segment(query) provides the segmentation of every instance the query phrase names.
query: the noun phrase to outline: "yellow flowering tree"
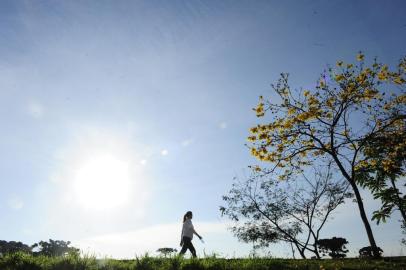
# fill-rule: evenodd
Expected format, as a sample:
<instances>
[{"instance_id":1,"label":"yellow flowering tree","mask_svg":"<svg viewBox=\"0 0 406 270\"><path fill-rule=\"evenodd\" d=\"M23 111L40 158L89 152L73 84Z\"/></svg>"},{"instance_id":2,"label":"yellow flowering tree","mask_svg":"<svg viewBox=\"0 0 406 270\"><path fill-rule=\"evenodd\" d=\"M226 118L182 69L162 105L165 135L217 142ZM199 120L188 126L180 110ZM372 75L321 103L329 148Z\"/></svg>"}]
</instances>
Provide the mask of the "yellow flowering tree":
<instances>
[{"instance_id":1,"label":"yellow flowering tree","mask_svg":"<svg viewBox=\"0 0 406 270\"><path fill-rule=\"evenodd\" d=\"M393 71L387 66L375 60L368 66L364 60L364 56L361 52L357 57L357 64L347 64L339 60L336 67L331 67L320 76L314 89L302 89L295 91L291 90L288 80L288 74L282 73L280 79L272 87L278 95L278 100L268 100L261 96L258 105L254 109L258 117L263 118L258 125L252 127L248 138L251 154L260 160L271 165L261 169L266 173L278 173L280 180L288 179L296 173L304 170L309 165L327 160L332 160L339 171L352 187L362 220L366 230L370 244L378 258L379 254L359 190L360 184L357 180L358 172L377 161L368 157L364 152L371 141L389 132L404 133L405 127L405 114L406 97L405 90L406 58L401 59L398 65ZM384 169L390 171L393 167L389 155L382 164Z\"/></svg>"}]
</instances>

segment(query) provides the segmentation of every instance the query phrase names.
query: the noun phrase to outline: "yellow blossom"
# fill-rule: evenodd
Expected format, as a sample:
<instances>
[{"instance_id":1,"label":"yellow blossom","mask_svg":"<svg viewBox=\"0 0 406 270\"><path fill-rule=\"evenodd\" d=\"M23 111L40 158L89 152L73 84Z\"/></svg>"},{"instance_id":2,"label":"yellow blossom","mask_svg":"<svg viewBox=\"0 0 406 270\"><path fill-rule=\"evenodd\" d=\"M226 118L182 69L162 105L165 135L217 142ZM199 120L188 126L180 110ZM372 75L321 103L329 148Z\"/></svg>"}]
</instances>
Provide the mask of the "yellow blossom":
<instances>
[{"instance_id":1,"label":"yellow blossom","mask_svg":"<svg viewBox=\"0 0 406 270\"><path fill-rule=\"evenodd\" d=\"M308 113L305 112L300 114L297 116L297 119L301 121L306 121L304 120L308 119Z\"/></svg>"},{"instance_id":2,"label":"yellow blossom","mask_svg":"<svg viewBox=\"0 0 406 270\"><path fill-rule=\"evenodd\" d=\"M370 68L366 68L363 72L363 75L364 73L367 77L367 75L371 75L372 74L372 70Z\"/></svg>"},{"instance_id":3,"label":"yellow blossom","mask_svg":"<svg viewBox=\"0 0 406 270\"><path fill-rule=\"evenodd\" d=\"M319 104L319 100L314 96L310 96L308 100L309 107L310 106L318 105Z\"/></svg>"},{"instance_id":4,"label":"yellow blossom","mask_svg":"<svg viewBox=\"0 0 406 270\"><path fill-rule=\"evenodd\" d=\"M293 126L293 124L291 120L287 120L284 125L283 127L286 129L291 129Z\"/></svg>"},{"instance_id":5,"label":"yellow blossom","mask_svg":"<svg viewBox=\"0 0 406 270\"><path fill-rule=\"evenodd\" d=\"M392 169L390 168L393 168L394 164L392 160L386 160L388 159L384 160L383 159L382 164L384 171L388 172Z\"/></svg>"},{"instance_id":6,"label":"yellow blossom","mask_svg":"<svg viewBox=\"0 0 406 270\"><path fill-rule=\"evenodd\" d=\"M279 175L278 178L281 182L282 181L286 179L286 176L284 175Z\"/></svg>"},{"instance_id":7,"label":"yellow blossom","mask_svg":"<svg viewBox=\"0 0 406 270\"><path fill-rule=\"evenodd\" d=\"M259 103L257 107L255 109L257 117L261 117L264 116L265 112L264 111L264 103L260 102L262 103Z\"/></svg>"},{"instance_id":8,"label":"yellow blossom","mask_svg":"<svg viewBox=\"0 0 406 270\"><path fill-rule=\"evenodd\" d=\"M267 139L268 135L265 133L261 133L258 138L261 140L263 140Z\"/></svg>"},{"instance_id":9,"label":"yellow blossom","mask_svg":"<svg viewBox=\"0 0 406 270\"><path fill-rule=\"evenodd\" d=\"M391 108L391 104L387 103L383 106L384 111L385 110L389 110Z\"/></svg>"},{"instance_id":10,"label":"yellow blossom","mask_svg":"<svg viewBox=\"0 0 406 270\"><path fill-rule=\"evenodd\" d=\"M364 92L364 99L368 101L369 100L370 100L375 97L378 93L376 90L370 89L366 89Z\"/></svg>"},{"instance_id":11,"label":"yellow blossom","mask_svg":"<svg viewBox=\"0 0 406 270\"><path fill-rule=\"evenodd\" d=\"M403 104L401 103L406 104L406 94L401 94L403 95L398 96L395 100L397 103L401 104Z\"/></svg>"},{"instance_id":12,"label":"yellow blossom","mask_svg":"<svg viewBox=\"0 0 406 270\"><path fill-rule=\"evenodd\" d=\"M322 80L321 79L319 83L321 88L325 87L326 83L325 85L325 82Z\"/></svg>"},{"instance_id":13,"label":"yellow blossom","mask_svg":"<svg viewBox=\"0 0 406 270\"><path fill-rule=\"evenodd\" d=\"M311 93L307 90L305 90L304 93L303 93L305 97L306 97Z\"/></svg>"},{"instance_id":14,"label":"yellow blossom","mask_svg":"<svg viewBox=\"0 0 406 270\"><path fill-rule=\"evenodd\" d=\"M291 115L295 113L296 112L296 108L292 107L291 106L288 110L288 115Z\"/></svg>"},{"instance_id":15,"label":"yellow blossom","mask_svg":"<svg viewBox=\"0 0 406 270\"><path fill-rule=\"evenodd\" d=\"M383 81L387 80L388 76L387 72L383 71L382 71L378 73L378 79L382 81Z\"/></svg>"},{"instance_id":16,"label":"yellow blossom","mask_svg":"<svg viewBox=\"0 0 406 270\"><path fill-rule=\"evenodd\" d=\"M250 128L250 132L254 134L258 132L258 127L252 127L254 128Z\"/></svg>"},{"instance_id":17,"label":"yellow blossom","mask_svg":"<svg viewBox=\"0 0 406 270\"><path fill-rule=\"evenodd\" d=\"M326 105L331 108L333 107L335 100L333 97L331 97L326 100Z\"/></svg>"},{"instance_id":18,"label":"yellow blossom","mask_svg":"<svg viewBox=\"0 0 406 270\"><path fill-rule=\"evenodd\" d=\"M406 81L402 78L400 76L396 76L393 80L394 83L401 85L405 83Z\"/></svg>"},{"instance_id":19,"label":"yellow blossom","mask_svg":"<svg viewBox=\"0 0 406 270\"><path fill-rule=\"evenodd\" d=\"M341 74L339 74L335 76L335 80L338 82L342 81L345 77Z\"/></svg>"},{"instance_id":20,"label":"yellow blossom","mask_svg":"<svg viewBox=\"0 0 406 270\"><path fill-rule=\"evenodd\" d=\"M361 84L365 81L366 77L366 75L362 73L356 78L356 79L359 84Z\"/></svg>"}]
</instances>

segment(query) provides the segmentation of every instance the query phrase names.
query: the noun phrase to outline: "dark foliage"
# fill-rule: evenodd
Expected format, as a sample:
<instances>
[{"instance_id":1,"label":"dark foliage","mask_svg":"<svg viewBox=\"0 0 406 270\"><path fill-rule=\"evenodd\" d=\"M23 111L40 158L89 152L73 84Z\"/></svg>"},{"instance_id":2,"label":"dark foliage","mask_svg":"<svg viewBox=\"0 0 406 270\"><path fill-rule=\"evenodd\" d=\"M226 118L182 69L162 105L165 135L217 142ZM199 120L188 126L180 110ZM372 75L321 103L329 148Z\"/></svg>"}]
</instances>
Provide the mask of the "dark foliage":
<instances>
[{"instance_id":1,"label":"dark foliage","mask_svg":"<svg viewBox=\"0 0 406 270\"><path fill-rule=\"evenodd\" d=\"M32 250L31 247L21 242L11 241L7 242L9 241L0 240L0 254L5 254L17 252L22 252L31 253Z\"/></svg>"},{"instance_id":2,"label":"dark foliage","mask_svg":"<svg viewBox=\"0 0 406 270\"><path fill-rule=\"evenodd\" d=\"M372 247L370 246L366 246L368 247L364 247L359 250L359 254L360 258L370 258L374 257L374 251ZM379 254L379 256L382 256L383 250L379 247L377 247L377 251Z\"/></svg>"},{"instance_id":3,"label":"dark foliage","mask_svg":"<svg viewBox=\"0 0 406 270\"><path fill-rule=\"evenodd\" d=\"M61 256L69 254L71 255L78 254L80 250L74 247L69 247L71 241L55 240L50 239L49 242L41 241L39 243L35 243L32 247L34 249L38 248L38 251L34 251L34 255L55 256Z\"/></svg>"},{"instance_id":4,"label":"dark foliage","mask_svg":"<svg viewBox=\"0 0 406 270\"><path fill-rule=\"evenodd\" d=\"M317 245L319 249L323 254L324 256L327 254L331 257L335 259L338 258L342 258L346 257L346 254L348 251L345 246L348 242L345 238L335 237L328 239L320 239L317 241Z\"/></svg>"},{"instance_id":5,"label":"dark foliage","mask_svg":"<svg viewBox=\"0 0 406 270\"><path fill-rule=\"evenodd\" d=\"M174 253L178 251L177 250L173 248L163 247L165 248L160 248L156 251L165 256L172 254L170 253Z\"/></svg>"}]
</instances>

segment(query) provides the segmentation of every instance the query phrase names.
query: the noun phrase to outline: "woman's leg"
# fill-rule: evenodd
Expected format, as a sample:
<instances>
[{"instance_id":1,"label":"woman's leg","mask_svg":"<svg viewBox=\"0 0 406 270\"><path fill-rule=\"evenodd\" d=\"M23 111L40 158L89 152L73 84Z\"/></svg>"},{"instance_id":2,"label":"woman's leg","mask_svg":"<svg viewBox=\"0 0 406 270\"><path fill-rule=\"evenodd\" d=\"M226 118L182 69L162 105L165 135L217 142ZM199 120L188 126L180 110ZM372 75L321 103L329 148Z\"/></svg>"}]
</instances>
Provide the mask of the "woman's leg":
<instances>
[{"instance_id":1,"label":"woman's leg","mask_svg":"<svg viewBox=\"0 0 406 270\"><path fill-rule=\"evenodd\" d=\"M180 252L179 253L180 255L184 255L187 249L187 245L185 243L185 238L182 239L183 244Z\"/></svg>"},{"instance_id":2,"label":"woman's leg","mask_svg":"<svg viewBox=\"0 0 406 270\"><path fill-rule=\"evenodd\" d=\"M179 254L184 255L186 252L189 246L188 243L192 242L189 240L191 239L187 237L183 237L182 239L183 243L182 248Z\"/></svg>"},{"instance_id":3,"label":"woman's leg","mask_svg":"<svg viewBox=\"0 0 406 270\"><path fill-rule=\"evenodd\" d=\"M187 249L187 246L184 244L186 243L184 243L181 250L179 254L182 255L184 255Z\"/></svg>"},{"instance_id":4,"label":"woman's leg","mask_svg":"<svg viewBox=\"0 0 406 270\"><path fill-rule=\"evenodd\" d=\"M193 257L196 258L197 256L196 255L196 251L191 241L190 242L188 247L191 252Z\"/></svg>"},{"instance_id":5,"label":"woman's leg","mask_svg":"<svg viewBox=\"0 0 406 270\"><path fill-rule=\"evenodd\" d=\"M183 237L183 244L182 248L180 252L181 255L185 254L185 253L188 248L191 252L193 257L196 257L196 251L191 241L191 238L187 237Z\"/></svg>"}]
</instances>

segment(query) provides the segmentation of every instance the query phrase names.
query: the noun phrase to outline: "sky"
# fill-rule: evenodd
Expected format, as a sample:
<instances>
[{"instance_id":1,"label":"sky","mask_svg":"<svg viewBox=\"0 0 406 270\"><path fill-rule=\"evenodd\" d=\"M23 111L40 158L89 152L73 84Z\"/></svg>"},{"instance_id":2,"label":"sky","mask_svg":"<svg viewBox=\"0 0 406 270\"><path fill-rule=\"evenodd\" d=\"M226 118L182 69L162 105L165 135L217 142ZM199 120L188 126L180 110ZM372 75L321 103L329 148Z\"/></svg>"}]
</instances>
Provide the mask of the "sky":
<instances>
[{"instance_id":1,"label":"sky","mask_svg":"<svg viewBox=\"0 0 406 270\"><path fill-rule=\"evenodd\" d=\"M127 258L163 247L179 247L182 215L189 210L194 211L194 227L206 239L204 244L194 240L199 255L215 253L228 257L249 255L252 245L238 242L227 228L231 223L220 215L221 198L231 187L233 177L244 175L248 165L257 164L245 145L249 129L257 120L252 110L261 95L273 96L270 84L276 81L281 72L289 72L293 87L314 85L321 71L338 60L352 61L361 49L371 61L376 55L383 62L393 65L406 54L406 3L402 1L197 1L6 1L0 1L0 201L0 239L21 241L28 244L49 239L68 240L90 254ZM348 202L336 211L335 218L326 225L323 236L344 236L349 242L350 255L355 255L358 249L369 244L354 203ZM406 255L406 249L399 244L401 236L399 218L396 214L388 223L373 228L378 245L384 249L386 255ZM266 250L276 257L291 256L289 248L282 245L275 245ZM380 205L364 192L367 211L371 213Z\"/></svg>"}]
</instances>

